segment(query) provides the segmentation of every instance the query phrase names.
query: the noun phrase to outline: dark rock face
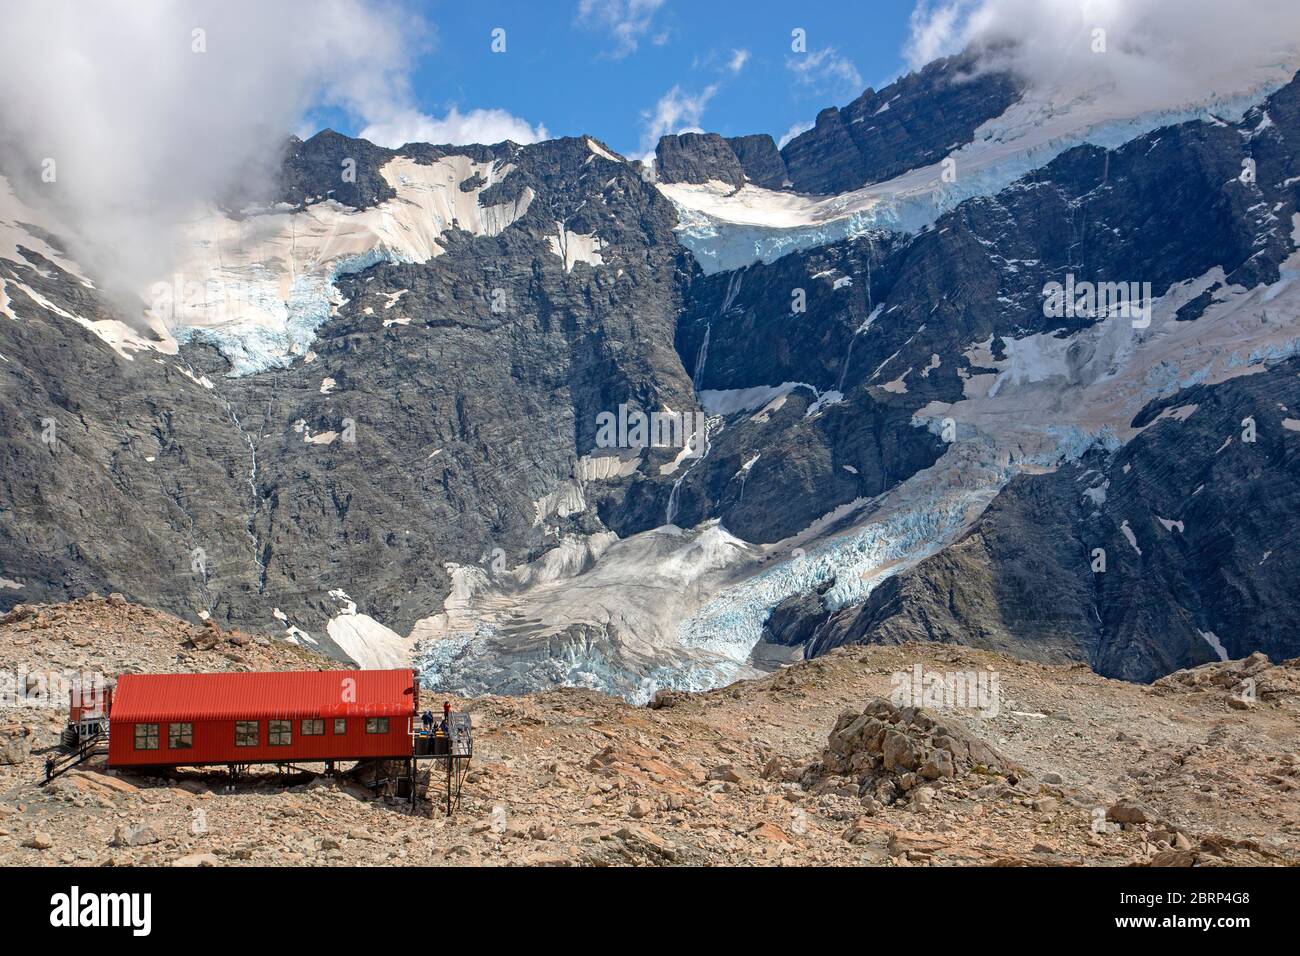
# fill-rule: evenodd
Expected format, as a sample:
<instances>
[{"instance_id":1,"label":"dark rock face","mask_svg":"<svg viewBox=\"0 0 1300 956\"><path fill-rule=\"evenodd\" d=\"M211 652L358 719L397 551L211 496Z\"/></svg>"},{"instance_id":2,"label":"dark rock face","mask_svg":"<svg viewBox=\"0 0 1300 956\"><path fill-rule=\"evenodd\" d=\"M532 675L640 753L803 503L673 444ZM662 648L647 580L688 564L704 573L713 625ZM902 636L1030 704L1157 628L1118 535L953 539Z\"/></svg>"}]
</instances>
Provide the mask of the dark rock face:
<instances>
[{"instance_id":1,"label":"dark rock face","mask_svg":"<svg viewBox=\"0 0 1300 956\"><path fill-rule=\"evenodd\" d=\"M301 208L328 198L361 211L393 198L397 194L380 173L388 161L399 155L411 157L423 164L450 155L465 155L480 163L494 159L508 160L517 155L521 147L508 141L495 146L469 145L452 147L413 143L396 150L377 146L363 139L357 140L326 128L304 142L292 136L286 147L280 168L278 200ZM459 186L467 192L476 186L472 178Z\"/></svg>"},{"instance_id":2,"label":"dark rock face","mask_svg":"<svg viewBox=\"0 0 1300 956\"><path fill-rule=\"evenodd\" d=\"M814 128L791 140L781 152L794 191L817 194L840 193L894 177L907 170L936 163L951 151L972 141L976 127L1002 113L1020 97L1017 81L1007 73L976 72L973 53L937 60L918 71L911 73L878 92L869 89L843 109L829 108L818 114Z\"/></svg>"},{"instance_id":3,"label":"dark rock face","mask_svg":"<svg viewBox=\"0 0 1300 956\"><path fill-rule=\"evenodd\" d=\"M294 137L290 139L282 167L282 200L297 206L304 206L326 199L334 199L343 204L358 209L369 208L395 196L395 190L380 176L380 168L397 153L362 140L353 139L330 130L323 130L304 142Z\"/></svg>"},{"instance_id":4,"label":"dark rock face","mask_svg":"<svg viewBox=\"0 0 1300 956\"><path fill-rule=\"evenodd\" d=\"M831 612L824 607L821 595L826 590L824 585L819 591L805 591L797 592L784 599L773 608L764 624L763 642L788 647L796 647L811 643L819 626L829 617Z\"/></svg>"},{"instance_id":5,"label":"dark rock face","mask_svg":"<svg viewBox=\"0 0 1300 956\"><path fill-rule=\"evenodd\" d=\"M758 186L769 189L778 190L786 187L789 178L784 161L771 136L767 134L757 134L726 139L737 158L748 180Z\"/></svg>"},{"instance_id":6,"label":"dark rock face","mask_svg":"<svg viewBox=\"0 0 1300 956\"><path fill-rule=\"evenodd\" d=\"M454 154L511 164L515 170L479 195L484 206L532 195L526 214L495 236L443 233L443 254L424 264L381 262L335 281L343 304L316 332L313 360L236 378L218 351L195 341L173 357L138 351L127 361L59 310L92 320L114 316L99 294L29 248L0 268L18 322L0 316L0 577L23 581L22 590L0 587L0 607L114 590L191 618L202 609L227 626L266 631L274 608L321 640L345 590L361 611L403 634L448 595L447 563L482 566L498 551L511 566L546 553L562 535L612 530L625 537L670 522L686 527L714 518L746 542L777 543L843 506L876 498L941 459L949 443L913 418L931 402L956 403L979 368L966 352L981 341L1001 360L1011 340L1031 334L1074 335L1098 320L1044 316L1042 290L1051 281L1147 281L1157 293L1221 266L1224 287L1276 282L1289 255L1300 173L1300 83L1294 82L1237 125L1201 121L1164 129L1114 150L1079 147L997 195L969 200L917 235L872 234L708 277L676 241L674 207L630 165L597 155L584 139L455 148L414 144L393 152L327 132L289 145L280 198L301 207L330 198L359 210L394 199L379 170L398 154L424 164ZM958 543L881 584L863 604L831 611L813 591L788 598L770 614L763 641L815 654L845 643L918 639L972 643L1039 659L1084 661L1105 674L1143 681L1226 652L1295 656L1300 623L1284 589L1295 574L1282 539L1292 533L1295 442L1282 408L1300 404L1291 365L1213 386L1181 390L1143 411L1143 433L1118 452L1097 451L1048 475L1016 477ZM840 192L936 160L1018 95L1004 74L972 75L962 59L944 61L819 117L818 127L778 153L769 138L688 134L659 143L662 179ZM619 409L711 411L705 454L673 465L676 449L649 449L629 475L590 477L599 415ZM602 263L567 262L553 250L571 234L599 237ZM1248 415L1258 421L1259 442L1222 446ZM1179 310L1179 322L1205 322L1214 294ZM1198 404L1184 420L1154 420L1164 408ZM1082 493L1109 480L1103 505ZM384 321L398 293L403 325ZM1107 571L1091 570L1094 549L1106 551ZM1246 159L1258 167L1253 183L1238 178ZM577 633L601 654L602 635Z\"/></svg>"},{"instance_id":7,"label":"dark rock face","mask_svg":"<svg viewBox=\"0 0 1300 956\"><path fill-rule=\"evenodd\" d=\"M1099 451L1052 474L1016 477L967 534L954 545L880 585L862 606L807 619L816 631L810 650L815 654L846 643L895 643L913 640L940 641L990 648L1030 659L1083 661L1105 676L1147 682L1176 670L1218 660L1217 643L1231 659L1259 650L1277 661L1300 655L1300 608L1291 595L1300 564L1286 543L1300 502L1300 433L1282 423L1300 400L1300 360L1291 359L1268 372L1190 389L1148 407L1134 424L1148 427L1112 455ZM1189 417L1156 419L1163 410L1196 405ZM1255 421L1255 442L1242 440L1247 418ZM788 620L782 627L800 633Z\"/></svg>"},{"instance_id":8,"label":"dark rock face","mask_svg":"<svg viewBox=\"0 0 1300 956\"><path fill-rule=\"evenodd\" d=\"M868 182L861 154L836 107L829 107L819 112L811 129L791 140L781 152L794 191L815 194L831 194L848 191Z\"/></svg>"},{"instance_id":9,"label":"dark rock face","mask_svg":"<svg viewBox=\"0 0 1300 956\"><path fill-rule=\"evenodd\" d=\"M0 444L0 569L24 588L0 591L0 602L54 600L91 591L116 591L192 618L203 609L225 625L267 630L275 607L319 640L340 603L329 591L347 590L359 609L403 633L447 593L444 561L482 562L498 547L512 565L537 554L561 532L600 530L594 506L540 516L533 504L572 479L577 458L594 450L597 414L618 406L695 408L691 386L672 347L674 322L691 262L672 237L673 207L627 165L596 156L581 139L525 147L471 148L469 152L506 159L517 167L489 196L534 190L528 213L495 238L444 233L448 251L425 265L381 263L337 281L346 305L317 331L314 361L231 379L225 359L209 346L194 343L172 358L142 352L123 360L76 323L39 307L11 283L8 294L24 320L0 323L0 417L7 440ZM63 310L95 319L112 314L93 291L32 252L27 263L0 262L4 277L23 282ZM336 174L337 149L314 166L299 154L289 158L285 188L305 201L328 194ZM608 266L565 265L547 244L560 222L576 233L598 232ZM403 290L404 325L384 325L386 295ZM374 168L358 166L359 205L376 198ZM346 430L353 439L314 445L304 437ZM40 441L45 418L56 421L56 442ZM666 480L653 491L659 518L669 490ZM652 470L674 453L656 449L646 460ZM368 144L349 143L339 149L365 158ZM436 157L441 150L420 146L412 155ZM376 150L370 160L382 166L390 154Z\"/></svg>"},{"instance_id":10,"label":"dark rock face","mask_svg":"<svg viewBox=\"0 0 1300 956\"><path fill-rule=\"evenodd\" d=\"M713 133L686 133L662 137L656 149L656 170L661 181L701 184L713 180L725 182L735 187L744 185L745 171L728 141Z\"/></svg>"}]
</instances>

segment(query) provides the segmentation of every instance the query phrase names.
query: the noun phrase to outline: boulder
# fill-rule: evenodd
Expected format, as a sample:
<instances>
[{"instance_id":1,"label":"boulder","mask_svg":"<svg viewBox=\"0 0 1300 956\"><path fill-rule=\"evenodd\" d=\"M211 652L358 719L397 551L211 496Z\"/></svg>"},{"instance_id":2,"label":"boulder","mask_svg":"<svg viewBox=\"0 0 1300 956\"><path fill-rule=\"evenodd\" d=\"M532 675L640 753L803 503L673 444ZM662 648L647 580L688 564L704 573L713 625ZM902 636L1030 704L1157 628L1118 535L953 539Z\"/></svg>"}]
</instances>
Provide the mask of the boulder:
<instances>
[{"instance_id":1,"label":"boulder","mask_svg":"<svg viewBox=\"0 0 1300 956\"><path fill-rule=\"evenodd\" d=\"M671 847L664 839L645 827L636 825L628 825L616 831L615 836L622 840L631 847L650 851L670 859L674 857L675 853Z\"/></svg>"},{"instance_id":2,"label":"boulder","mask_svg":"<svg viewBox=\"0 0 1300 956\"><path fill-rule=\"evenodd\" d=\"M41 850L49 849L53 847L53 839L47 832L36 830L21 844L25 847Z\"/></svg>"},{"instance_id":3,"label":"boulder","mask_svg":"<svg viewBox=\"0 0 1300 956\"><path fill-rule=\"evenodd\" d=\"M788 844L792 842L788 834L780 827L775 824L768 822L764 822L753 828L750 832L751 836L755 836L772 842Z\"/></svg>"},{"instance_id":4,"label":"boulder","mask_svg":"<svg viewBox=\"0 0 1300 956\"><path fill-rule=\"evenodd\" d=\"M1156 822L1157 818L1153 810L1134 800L1120 800L1107 809L1106 818L1114 822L1132 825Z\"/></svg>"},{"instance_id":5,"label":"boulder","mask_svg":"<svg viewBox=\"0 0 1300 956\"><path fill-rule=\"evenodd\" d=\"M1152 867L1192 867L1196 861L1196 854L1192 851L1176 849L1171 849L1156 853L1146 864Z\"/></svg>"},{"instance_id":6,"label":"boulder","mask_svg":"<svg viewBox=\"0 0 1300 956\"><path fill-rule=\"evenodd\" d=\"M683 692L669 689L661 688L656 691L648 705L653 709L662 709L674 707L681 701L685 699L687 695Z\"/></svg>"},{"instance_id":7,"label":"boulder","mask_svg":"<svg viewBox=\"0 0 1300 956\"><path fill-rule=\"evenodd\" d=\"M896 731L891 730L885 734L883 744L882 752L884 760L884 768L888 771L899 772L915 770L919 765L920 761L917 749L909 737Z\"/></svg>"},{"instance_id":8,"label":"boulder","mask_svg":"<svg viewBox=\"0 0 1300 956\"><path fill-rule=\"evenodd\" d=\"M921 776L928 780L933 780L953 777L955 773L955 767L951 753L942 749L935 749L927 758L920 771Z\"/></svg>"},{"instance_id":9,"label":"boulder","mask_svg":"<svg viewBox=\"0 0 1300 956\"><path fill-rule=\"evenodd\" d=\"M709 771L707 778L712 781L720 781L738 784L744 783L748 778L744 773L728 763L716 767Z\"/></svg>"},{"instance_id":10,"label":"boulder","mask_svg":"<svg viewBox=\"0 0 1300 956\"><path fill-rule=\"evenodd\" d=\"M158 842L159 838L156 832L146 824L121 824L116 827L111 843L112 846L123 848L150 845Z\"/></svg>"},{"instance_id":11,"label":"boulder","mask_svg":"<svg viewBox=\"0 0 1300 956\"><path fill-rule=\"evenodd\" d=\"M860 711L848 710L841 713L830 733L820 761L801 771L799 778L806 788L822 792L836 789L846 776L852 779L860 793L874 793L882 803L890 804L897 795L924 784L956 777L975 770L1002 775L1011 781L1020 770L996 749L957 726L943 723L917 706L900 708L883 699L873 699Z\"/></svg>"},{"instance_id":12,"label":"boulder","mask_svg":"<svg viewBox=\"0 0 1300 956\"><path fill-rule=\"evenodd\" d=\"M17 765L26 760L30 752L29 730L23 727L0 734L0 765Z\"/></svg>"}]
</instances>

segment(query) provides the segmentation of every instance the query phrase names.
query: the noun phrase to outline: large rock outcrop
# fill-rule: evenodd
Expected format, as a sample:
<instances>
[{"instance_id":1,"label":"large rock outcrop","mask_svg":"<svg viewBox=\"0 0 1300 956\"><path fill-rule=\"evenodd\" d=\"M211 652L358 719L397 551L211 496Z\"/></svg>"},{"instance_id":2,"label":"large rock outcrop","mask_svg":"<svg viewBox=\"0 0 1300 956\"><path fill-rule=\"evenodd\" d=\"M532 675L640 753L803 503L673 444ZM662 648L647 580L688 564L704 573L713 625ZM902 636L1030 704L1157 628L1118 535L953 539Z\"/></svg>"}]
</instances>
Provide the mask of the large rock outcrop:
<instances>
[{"instance_id":1,"label":"large rock outcrop","mask_svg":"<svg viewBox=\"0 0 1300 956\"><path fill-rule=\"evenodd\" d=\"M699 184L718 180L739 188L745 181L745 173L739 160L726 139L715 133L684 133L660 138L656 152L656 169L659 179L664 182L682 182Z\"/></svg>"},{"instance_id":2,"label":"large rock outcrop","mask_svg":"<svg viewBox=\"0 0 1300 956\"><path fill-rule=\"evenodd\" d=\"M804 770L800 782L813 791L856 789L858 795L888 806L907 792L929 783L975 773L991 777L1003 776L1015 782L1021 772L1005 755L951 721L942 721L917 706L898 707L882 699L874 699L862 711L847 710L838 717L819 760Z\"/></svg>"},{"instance_id":3,"label":"large rock outcrop","mask_svg":"<svg viewBox=\"0 0 1300 956\"><path fill-rule=\"evenodd\" d=\"M973 53L937 60L876 92L870 88L843 109L829 108L819 112L814 127L790 141L780 152L794 191L818 194L841 193L890 178L908 170L938 162L952 150L971 141L977 127L1001 114L1021 96L1018 83L1010 74L977 70Z\"/></svg>"}]
</instances>

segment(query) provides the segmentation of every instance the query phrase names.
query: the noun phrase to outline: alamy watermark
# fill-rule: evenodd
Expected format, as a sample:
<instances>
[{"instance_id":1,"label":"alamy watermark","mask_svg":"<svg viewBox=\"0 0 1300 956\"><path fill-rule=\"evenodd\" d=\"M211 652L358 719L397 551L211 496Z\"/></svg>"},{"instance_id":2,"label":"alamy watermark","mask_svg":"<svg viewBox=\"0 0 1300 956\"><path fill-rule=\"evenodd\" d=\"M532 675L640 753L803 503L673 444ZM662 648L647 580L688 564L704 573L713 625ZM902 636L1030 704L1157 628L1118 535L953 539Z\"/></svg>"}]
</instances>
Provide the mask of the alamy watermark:
<instances>
[{"instance_id":1,"label":"alamy watermark","mask_svg":"<svg viewBox=\"0 0 1300 956\"><path fill-rule=\"evenodd\" d=\"M941 672L927 670L918 662L908 671L896 671L891 676L891 703L896 707L922 707L932 710L973 710L982 718L996 718L1000 712L1000 673L992 670Z\"/></svg>"},{"instance_id":2,"label":"alamy watermark","mask_svg":"<svg viewBox=\"0 0 1300 956\"><path fill-rule=\"evenodd\" d=\"M646 413L622 403L617 412L603 411L596 416L597 433L596 446L603 449L683 448L686 457L696 458L703 457L707 432L707 417L704 412L677 412L667 411Z\"/></svg>"},{"instance_id":3,"label":"alamy watermark","mask_svg":"<svg viewBox=\"0 0 1300 956\"><path fill-rule=\"evenodd\" d=\"M1064 283L1053 281L1045 284L1042 291L1044 316L1051 318L1106 318L1117 317L1130 318L1134 328L1143 329L1150 325L1152 316L1152 286L1150 282L1107 282L1077 281L1073 273L1068 273Z\"/></svg>"},{"instance_id":4,"label":"alamy watermark","mask_svg":"<svg viewBox=\"0 0 1300 956\"><path fill-rule=\"evenodd\" d=\"M103 707L109 682L100 672L0 670L0 708L35 707L58 709L67 708L76 695L75 703L92 712Z\"/></svg>"}]
</instances>

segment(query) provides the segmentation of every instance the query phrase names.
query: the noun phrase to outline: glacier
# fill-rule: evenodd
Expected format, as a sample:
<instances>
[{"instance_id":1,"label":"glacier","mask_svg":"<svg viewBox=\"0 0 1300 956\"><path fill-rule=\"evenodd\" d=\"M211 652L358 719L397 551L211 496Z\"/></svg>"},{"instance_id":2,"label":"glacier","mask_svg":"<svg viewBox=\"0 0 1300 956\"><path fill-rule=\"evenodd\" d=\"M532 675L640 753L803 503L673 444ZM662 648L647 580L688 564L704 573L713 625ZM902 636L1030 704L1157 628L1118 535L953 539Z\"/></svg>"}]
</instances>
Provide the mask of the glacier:
<instances>
[{"instance_id":1,"label":"glacier","mask_svg":"<svg viewBox=\"0 0 1300 956\"><path fill-rule=\"evenodd\" d=\"M1159 129L1195 120L1239 122L1249 110L1286 83L1281 75L1246 92L1211 98L1197 104L1127 116L1097 117L1097 101L1080 97L1064 107L1039 98L1022 101L977 129L973 142L954 151L948 158L955 162L956 178L946 182L943 162L910 171L892 179L840 195L818 198L774 191L747 184L739 190L719 181L705 184L661 183L656 186L674 205L679 216L678 240L690 251L705 274L736 270L757 262L770 263L790 253L851 239L891 233L916 234L932 227L940 217L969 199L995 195L1069 150L1086 144L1110 150Z\"/></svg>"},{"instance_id":2,"label":"glacier","mask_svg":"<svg viewBox=\"0 0 1300 956\"><path fill-rule=\"evenodd\" d=\"M386 248L378 247L366 253L338 260L325 273L300 275L292 280L288 297L283 302L268 290L250 282L237 284L237 297L255 303L261 310L279 319L277 324L269 325L250 320L218 326L183 325L172 329L172 337L181 345L194 341L209 343L226 357L231 366L228 377L239 377L288 366L308 353L318 330L330 317L339 297L333 283L341 276L358 273L381 262L409 262Z\"/></svg>"}]
</instances>

